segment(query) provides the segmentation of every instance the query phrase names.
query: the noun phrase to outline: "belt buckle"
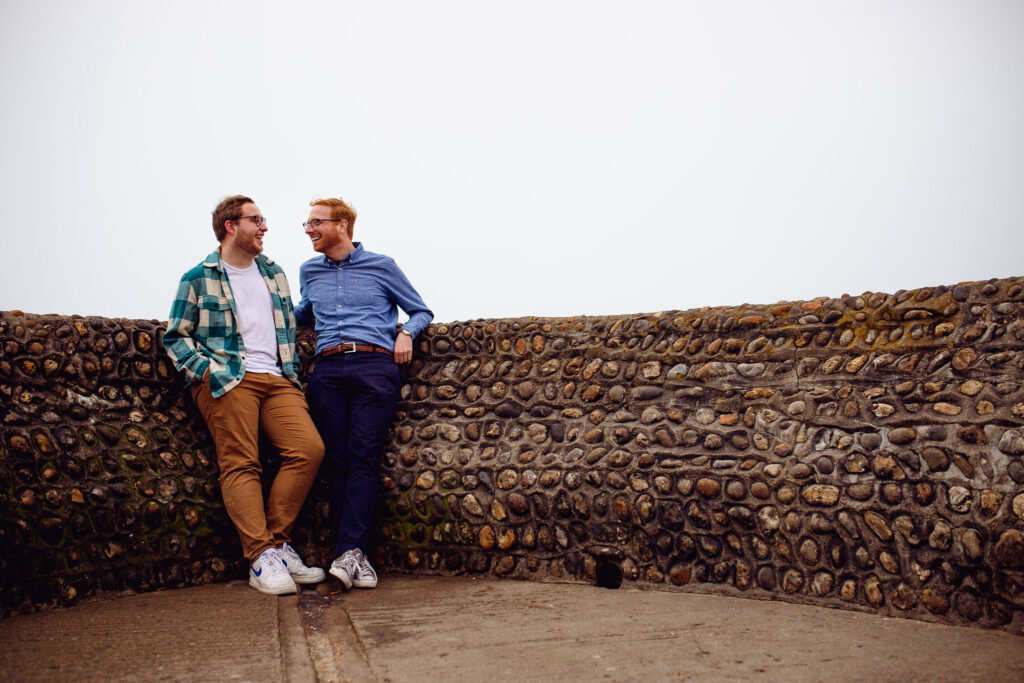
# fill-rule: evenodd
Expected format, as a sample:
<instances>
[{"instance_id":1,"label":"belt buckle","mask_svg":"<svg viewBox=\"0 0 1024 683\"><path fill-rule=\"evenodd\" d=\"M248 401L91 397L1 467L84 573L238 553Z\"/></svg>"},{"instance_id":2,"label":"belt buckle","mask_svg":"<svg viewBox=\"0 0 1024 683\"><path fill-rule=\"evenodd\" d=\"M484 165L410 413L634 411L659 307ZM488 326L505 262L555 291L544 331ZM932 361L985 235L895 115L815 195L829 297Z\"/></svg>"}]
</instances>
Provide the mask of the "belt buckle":
<instances>
[{"instance_id":1,"label":"belt buckle","mask_svg":"<svg viewBox=\"0 0 1024 683\"><path fill-rule=\"evenodd\" d=\"M347 350L342 350L342 353L345 354L353 353L357 351L356 346L356 342L350 342L341 344L341 346L351 345L351 349Z\"/></svg>"}]
</instances>

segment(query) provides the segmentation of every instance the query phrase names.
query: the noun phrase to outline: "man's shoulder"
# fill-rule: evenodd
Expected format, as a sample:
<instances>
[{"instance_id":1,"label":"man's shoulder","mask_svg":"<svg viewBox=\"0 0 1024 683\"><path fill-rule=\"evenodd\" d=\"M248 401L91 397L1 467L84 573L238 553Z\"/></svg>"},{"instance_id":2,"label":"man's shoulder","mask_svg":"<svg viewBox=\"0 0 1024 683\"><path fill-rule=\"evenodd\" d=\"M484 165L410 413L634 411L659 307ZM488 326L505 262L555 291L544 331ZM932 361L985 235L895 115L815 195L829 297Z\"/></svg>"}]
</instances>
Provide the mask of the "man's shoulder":
<instances>
[{"instance_id":1,"label":"man's shoulder","mask_svg":"<svg viewBox=\"0 0 1024 683\"><path fill-rule=\"evenodd\" d=\"M183 281L193 281L205 277L206 268L202 262L200 262L185 272L180 279Z\"/></svg>"},{"instance_id":2,"label":"man's shoulder","mask_svg":"<svg viewBox=\"0 0 1024 683\"><path fill-rule=\"evenodd\" d=\"M366 265L381 265L385 266L392 265L395 263L394 259L384 254L370 251L364 249L359 261Z\"/></svg>"},{"instance_id":3,"label":"man's shoulder","mask_svg":"<svg viewBox=\"0 0 1024 683\"><path fill-rule=\"evenodd\" d=\"M269 272L276 274L284 272L283 268L277 264L274 260L265 254L261 253L256 256L256 260L263 269Z\"/></svg>"},{"instance_id":4,"label":"man's shoulder","mask_svg":"<svg viewBox=\"0 0 1024 683\"><path fill-rule=\"evenodd\" d=\"M181 279L183 281L191 281L203 278L208 276L211 270L214 270L219 259L216 251L214 251L184 273Z\"/></svg>"},{"instance_id":5,"label":"man's shoulder","mask_svg":"<svg viewBox=\"0 0 1024 683\"><path fill-rule=\"evenodd\" d=\"M324 264L324 258L321 254L316 256L309 258L300 265L300 275Z\"/></svg>"}]
</instances>

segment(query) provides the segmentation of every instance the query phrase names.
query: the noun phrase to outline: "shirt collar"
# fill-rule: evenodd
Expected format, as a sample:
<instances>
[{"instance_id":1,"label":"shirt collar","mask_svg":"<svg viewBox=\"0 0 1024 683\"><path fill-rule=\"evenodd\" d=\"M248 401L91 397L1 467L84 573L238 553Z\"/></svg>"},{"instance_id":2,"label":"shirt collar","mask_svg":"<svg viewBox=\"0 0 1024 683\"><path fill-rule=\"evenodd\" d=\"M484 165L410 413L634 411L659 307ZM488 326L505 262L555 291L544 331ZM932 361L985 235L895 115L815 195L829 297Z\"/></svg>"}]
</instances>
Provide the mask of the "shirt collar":
<instances>
[{"instance_id":1,"label":"shirt collar","mask_svg":"<svg viewBox=\"0 0 1024 683\"><path fill-rule=\"evenodd\" d=\"M221 270L220 247L218 247L207 256L204 260L203 265L207 267L216 268ZM272 259L264 254L257 255L254 260L259 264L261 263L266 266L272 265L274 263Z\"/></svg>"},{"instance_id":2,"label":"shirt collar","mask_svg":"<svg viewBox=\"0 0 1024 683\"><path fill-rule=\"evenodd\" d=\"M356 263L364 254L363 246L361 242L354 242L355 249L344 257L341 261L335 261L324 254L323 259L325 264L333 267L347 262L352 263Z\"/></svg>"}]
</instances>

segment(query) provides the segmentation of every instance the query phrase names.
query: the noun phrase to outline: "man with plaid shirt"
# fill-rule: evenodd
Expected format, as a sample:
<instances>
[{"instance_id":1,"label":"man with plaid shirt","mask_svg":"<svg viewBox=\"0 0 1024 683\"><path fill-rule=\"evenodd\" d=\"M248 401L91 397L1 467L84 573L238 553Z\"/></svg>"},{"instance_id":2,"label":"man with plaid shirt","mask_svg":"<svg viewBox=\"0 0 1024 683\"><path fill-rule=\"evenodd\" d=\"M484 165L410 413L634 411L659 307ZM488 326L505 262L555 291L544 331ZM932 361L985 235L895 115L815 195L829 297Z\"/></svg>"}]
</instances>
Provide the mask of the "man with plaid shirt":
<instances>
[{"instance_id":1,"label":"man with plaid shirt","mask_svg":"<svg viewBox=\"0 0 1024 683\"><path fill-rule=\"evenodd\" d=\"M322 568L307 567L290 544L290 531L310 489L324 454L324 446L312 422L298 377L299 364L295 342L295 316L284 271L262 252L267 223L252 199L239 195L225 198L213 212L213 230L221 246L182 276L162 342L176 367L182 374L215 442L223 501L240 537L244 555L250 563L250 586L269 594L295 593L297 583L316 583L326 578ZM282 464L264 503L257 443L260 428L280 452Z\"/></svg>"}]
</instances>

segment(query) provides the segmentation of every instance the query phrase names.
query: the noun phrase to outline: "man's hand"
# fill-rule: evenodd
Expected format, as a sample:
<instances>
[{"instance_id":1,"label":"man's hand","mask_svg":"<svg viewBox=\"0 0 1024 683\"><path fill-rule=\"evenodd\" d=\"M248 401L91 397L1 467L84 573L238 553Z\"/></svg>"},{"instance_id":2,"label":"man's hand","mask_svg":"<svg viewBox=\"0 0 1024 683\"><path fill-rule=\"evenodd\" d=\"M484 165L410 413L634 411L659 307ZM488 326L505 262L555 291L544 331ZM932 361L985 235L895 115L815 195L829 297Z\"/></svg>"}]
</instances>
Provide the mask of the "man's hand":
<instances>
[{"instance_id":1,"label":"man's hand","mask_svg":"<svg viewBox=\"0 0 1024 683\"><path fill-rule=\"evenodd\" d=\"M406 333L399 333L396 338L394 349L394 356L396 363L401 364L410 362L412 357L412 339L410 335Z\"/></svg>"}]
</instances>

